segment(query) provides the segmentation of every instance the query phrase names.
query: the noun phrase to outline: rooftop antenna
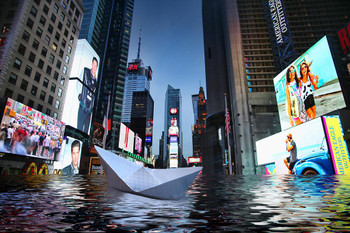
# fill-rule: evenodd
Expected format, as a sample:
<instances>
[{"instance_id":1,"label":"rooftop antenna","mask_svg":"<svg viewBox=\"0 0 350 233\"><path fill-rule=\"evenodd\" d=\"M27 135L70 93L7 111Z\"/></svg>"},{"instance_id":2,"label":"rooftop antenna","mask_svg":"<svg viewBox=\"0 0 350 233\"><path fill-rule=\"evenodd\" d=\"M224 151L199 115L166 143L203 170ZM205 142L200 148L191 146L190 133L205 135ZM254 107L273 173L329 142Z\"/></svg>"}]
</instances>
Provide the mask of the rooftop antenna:
<instances>
[{"instance_id":1,"label":"rooftop antenna","mask_svg":"<svg viewBox=\"0 0 350 233\"><path fill-rule=\"evenodd\" d=\"M140 60L140 54L141 40L141 33L142 29L140 29L139 41L138 45L138 49L137 60Z\"/></svg>"}]
</instances>

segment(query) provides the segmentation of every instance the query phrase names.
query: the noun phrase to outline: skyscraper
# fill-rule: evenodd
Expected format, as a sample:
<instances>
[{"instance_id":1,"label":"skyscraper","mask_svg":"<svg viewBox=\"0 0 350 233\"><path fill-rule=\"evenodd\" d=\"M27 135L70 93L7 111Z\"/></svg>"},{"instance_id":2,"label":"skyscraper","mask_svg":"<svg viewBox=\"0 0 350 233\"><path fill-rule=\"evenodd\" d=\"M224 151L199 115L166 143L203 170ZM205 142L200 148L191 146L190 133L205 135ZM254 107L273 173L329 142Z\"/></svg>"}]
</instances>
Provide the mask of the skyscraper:
<instances>
[{"instance_id":1,"label":"skyscraper","mask_svg":"<svg viewBox=\"0 0 350 233\"><path fill-rule=\"evenodd\" d=\"M271 15L266 14L266 4L274 1L263 2L259 0L246 1L242 0L229 0L215 1L203 0L203 20L208 101L209 114L215 114L224 111L221 92L228 91L231 114L233 139L233 155L237 173L250 174L256 173L255 150L255 141L280 131L280 128L273 83L273 79L279 71L284 68L282 63L276 64L282 57L293 54L296 58L303 53L324 35L333 35L349 20L350 2L345 0L332 1L300 0L291 2L285 1L279 7L279 13L283 13L283 18L290 31L289 42L293 43L293 49L287 50L286 54L279 54L276 45L275 31L270 22ZM220 87L227 84L227 90Z\"/></svg>"},{"instance_id":2,"label":"skyscraper","mask_svg":"<svg viewBox=\"0 0 350 233\"><path fill-rule=\"evenodd\" d=\"M124 90L125 78L127 70L127 64L130 35L133 11L134 4L134 0L97 0L93 1L84 1L87 11L86 10L87 17L83 25L89 25L89 29L81 35L80 39L87 39L100 57L99 84L96 101L95 102L94 121L102 123L104 115L106 114L108 99L111 99L108 116L111 120L111 131L108 135L107 142L107 149L115 150L117 148L122 111L122 107Z\"/></svg>"},{"instance_id":3,"label":"skyscraper","mask_svg":"<svg viewBox=\"0 0 350 233\"><path fill-rule=\"evenodd\" d=\"M82 17L84 12L81 0L65 1L41 1L37 0L19 1L3 0L0 4L0 20L3 24L0 33L0 98L5 98L9 97L27 105L57 119L61 119L66 91L67 83L71 69L72 61L81 25Z\"/></svg>"},{"instance_id":4,"label":"skyscraper","mask_svg":"<svg viewBox=\"0 0 350 233\"><path fill-rule=\"evenodd\" d=\"M164 161L163 162L163 167L176 167L183 166L182 161L183 161L182 146L182 120L181 116L182 100L180 89L176 89L169 85L168 86L165 98L165 113L164 126L163 157Z\"/></svg>"}]
</instances>

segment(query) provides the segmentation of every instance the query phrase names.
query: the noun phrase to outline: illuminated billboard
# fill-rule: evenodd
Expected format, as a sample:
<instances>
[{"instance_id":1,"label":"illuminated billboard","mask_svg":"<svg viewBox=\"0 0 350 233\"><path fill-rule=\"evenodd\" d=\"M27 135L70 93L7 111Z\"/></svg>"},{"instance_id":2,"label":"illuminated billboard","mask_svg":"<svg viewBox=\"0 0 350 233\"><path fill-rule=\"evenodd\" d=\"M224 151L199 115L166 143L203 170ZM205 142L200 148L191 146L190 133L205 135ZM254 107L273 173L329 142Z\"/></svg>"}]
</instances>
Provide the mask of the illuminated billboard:
<instances>
[{"instance_id":1,"label":"illuminated billboard","mask_svg":"<svg viewBox=\"0 0 350 233\"><path fill-rule=\"evenodd\" d=\"M280 120L282 130L298 125L335 110L343 108L346 106L336 70L326 36L324 37L314 45L285 69L280 74L274 78L274 83Z\"/></svg>"},{"instance_id":2,"label":"illuminated billboard","mask_svg":"<svg viewBox=\"0 0 350 233\"><path fill-rule=\"evenodd\" d=\"M93 122L93 126L92 141L90 148L90 153L97 154L97 152L94 146L96 145L100 147L103 147L103 140L104 130L103 125L97 122Z\"/></svg>"},{"instance_id":3,"label":"illuminated billboard","mask_svg":"<svg viewBox=\"0 0 350 233\"><path fill-rule=\"evenodd\" d=\"M120 125L119 143L119 148L128 152L133 153L134 145L134 140L135 136L134 132L127 127L122 123Z\"/></svg>"},{"instance_id":4,"label":"illuminated billboard","mask_svg":"<svg viewBox=\"0 0 350 233\"><path fill-rule=\"evenodd\" d=\"M54 162L54 169L57 170L61 170L63 175L68 175L79 174L80 161L82 149L82 143L80 140L70 137L66 137L64 141L63 140L62 152L59 159L57 159L59 160Z\"/></svg>"},{"instance_id":5,"label":"illuminated billboard","mask_svg":"<svg viewBox=\"0 0 350 233\"><path fill-rule=\"evenodd\" d=\"M135 149L136 153L141 153L142 147L142 140L136 133L135 140Z\"/></svg>"},{"instance_id":6,"label":"illuminated billboard","mask_svg":"<svg viewBox=\"0 0 350 233\"><path fill-rule=\"evenodd\" d=\"M178 153L178 144L176 143L170 143L169 150L169 154L172 155L177 155Z\"/></svg>"},{"instance_id":7,"label":"illuminated billboard","mask_svg":"<svg viewBox=\"0 0 350 233\"><path fill-rule=\"evenodd\" d=\"M178 141L178 137L176 136L170 136L170 143L177 143Z\"/></svg>"},{"instance_id":8,"label":"illuminated billboard","mask_svg":"<svg viewBox=\"0 0 350 233\"><path fill-rule=\"evenodd\" d=\"M65 124L62 122L52 118L34 109L12 99L8 97L1 122L0 141L0 152L10 153L15 154L28 156L50 160L54 160L59 154L65 129Z\"/></svg>"},{"instance_id":9,"label":"illuminated billboard","mask_svg":"<svg viewBox=\"0 0 350 233\"><path fill-rule=\"evenodd\" d=\"M89 43L84 39L78 40L73 62L68 86L66 94L66 99L62 119L66 124L78 129L85 133L89 133L92 114L97 86L98 76L98 70L100 59Z\"/></svg>"},{"instance_id":10,"label":"illuminated billboard","mask_svg":"<svg viewBox=\"0 0 350 233\"><path fill-rule=\"evenodd\" d=\"M146 136L145 138L145 142L149 144L153 143L152 142L152 136Z\"/></svg>"},{"instance_id":11,"label":"illuminated billboard","mask_svg":"<svg viewBox=\"0 0 350 233\"><path fill-rule=\"evenodd\" d=\"M343 136L339 117L335 116L331 117L328 116L316 118L316 119L297 126L263 139L256 142L258 165L265 165L266 174L291 174L290 170L297 175L304 174L350 174L349 159L349 154Z\"/></svg>"},{"instance_id":12,"label":"illuminated billboard","mask_svg":"<svg viewBox=\"0 0 350 233\"><path fill-rule=\"evenodd\" d=\"M170 127L169 128L169 135L172 136L178 136L179 132L179 128L177 127L172 126Z\"/></svg>"},{"instance_id":13,"label":"illuminated billboard","mask_svg":"<svg viewBox=\"0 0 350 233\"><path fill-rule=\"evenodd\" d=\"M202 162L202 158L200 157L188 157L188 162L189 164L194 163L201 163Z\"/></svg>"}]
</instances>

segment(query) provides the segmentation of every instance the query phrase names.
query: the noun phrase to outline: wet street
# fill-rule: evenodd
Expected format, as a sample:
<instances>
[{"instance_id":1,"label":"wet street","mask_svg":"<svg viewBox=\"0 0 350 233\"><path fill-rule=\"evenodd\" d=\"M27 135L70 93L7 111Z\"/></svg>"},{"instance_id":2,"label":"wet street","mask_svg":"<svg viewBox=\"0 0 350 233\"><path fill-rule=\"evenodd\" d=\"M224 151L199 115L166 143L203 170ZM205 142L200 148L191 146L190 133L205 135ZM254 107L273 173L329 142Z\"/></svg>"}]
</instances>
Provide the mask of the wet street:
<instances>
[{"instance_id":1,"label":"wet street","mask_svg":"<svg viewBox=\"0 0 350 233\"><path fill-rule=\"evenodd\" d=\"M203 175L198 176L193 184L182 199L175 201L157 200L124 193L108 188L105 176L101 175L83 176L40 175L36 176L0 176L0 232L226 232L339 232L350 231L350 177L342 176L329 176L297 177L289 175L281 176L234 176L210 177Z\"/></svg>"}]
</instances>

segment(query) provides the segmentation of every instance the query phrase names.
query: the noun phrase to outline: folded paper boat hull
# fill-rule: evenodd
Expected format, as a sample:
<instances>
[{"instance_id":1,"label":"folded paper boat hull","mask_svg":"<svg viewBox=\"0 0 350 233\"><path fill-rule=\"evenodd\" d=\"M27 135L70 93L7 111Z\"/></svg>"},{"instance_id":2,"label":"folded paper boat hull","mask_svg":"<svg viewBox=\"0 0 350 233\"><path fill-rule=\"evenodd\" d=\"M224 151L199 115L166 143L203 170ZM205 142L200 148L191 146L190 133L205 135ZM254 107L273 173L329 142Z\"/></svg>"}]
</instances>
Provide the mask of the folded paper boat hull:
<instances>
[{"instance_id":1,"label":"folded paper boat hull","mask_svg":"<svg viewBox=\"0 0 350 233\"><path fill-rule=\"evenodd\" d=\"M97 152L100 158L100 160L107 177L107 181L109 186L123 192L127 192L153 198L162 199L178 199L183 197L185 192L202 169L202 167L192 167L168 169L152 169L141 166L117 155L109 151L107 151L99 147L95 146Z\"/></svg>"}]
</instances>

